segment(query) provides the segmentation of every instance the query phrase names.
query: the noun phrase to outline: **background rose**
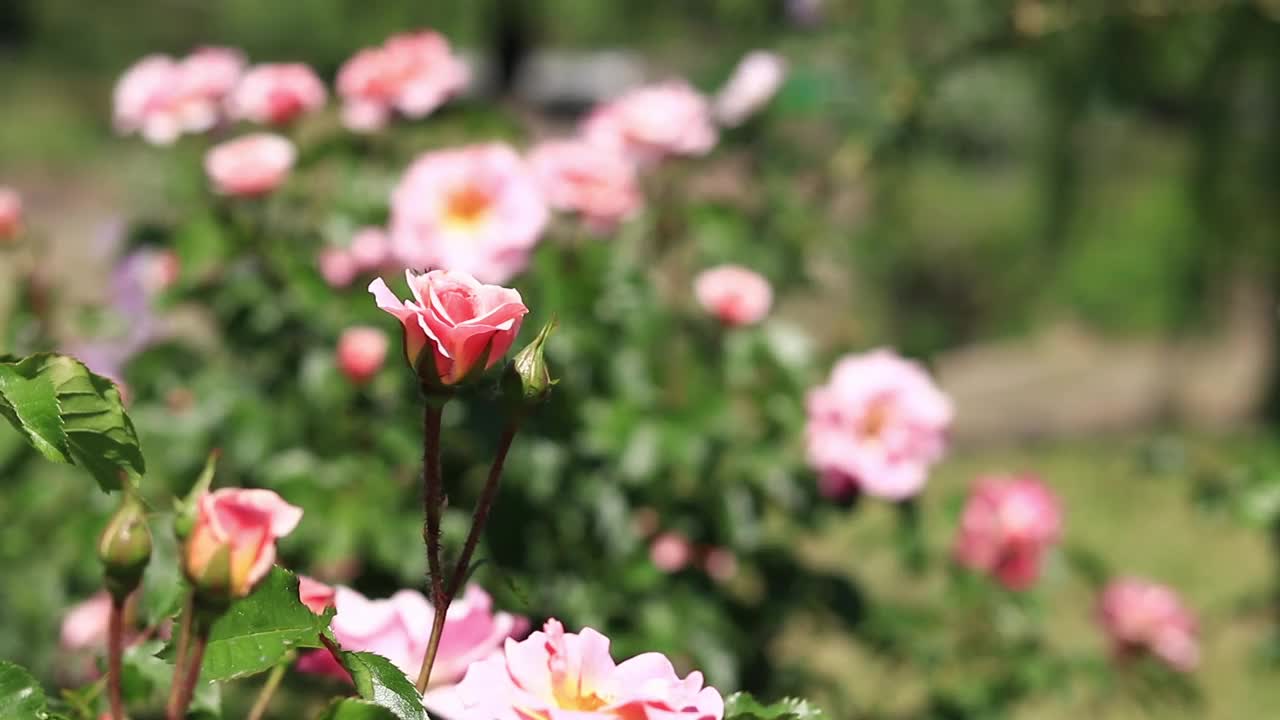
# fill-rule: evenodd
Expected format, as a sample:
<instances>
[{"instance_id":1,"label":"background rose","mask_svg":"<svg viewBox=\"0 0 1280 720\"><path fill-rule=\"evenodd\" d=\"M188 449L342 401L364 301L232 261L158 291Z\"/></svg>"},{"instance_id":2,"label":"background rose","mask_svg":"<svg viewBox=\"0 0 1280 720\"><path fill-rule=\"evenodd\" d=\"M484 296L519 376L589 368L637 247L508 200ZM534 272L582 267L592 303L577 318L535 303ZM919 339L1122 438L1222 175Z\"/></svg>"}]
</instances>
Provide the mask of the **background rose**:
<instances>
[{"instance_id":1,"label":"background rose","mask_svg":"<svg viewBox=\"0 0 1280 720\"><path fill-rule=\"evenodd\" d=\"M292 143L284 137L267 133L258 133L245 136L217 145L205 155L205 170L215 190L222 194L245 197L260 196L271 192L284 182L296 158L296 151Z\"/></svg>"}]
</instances>

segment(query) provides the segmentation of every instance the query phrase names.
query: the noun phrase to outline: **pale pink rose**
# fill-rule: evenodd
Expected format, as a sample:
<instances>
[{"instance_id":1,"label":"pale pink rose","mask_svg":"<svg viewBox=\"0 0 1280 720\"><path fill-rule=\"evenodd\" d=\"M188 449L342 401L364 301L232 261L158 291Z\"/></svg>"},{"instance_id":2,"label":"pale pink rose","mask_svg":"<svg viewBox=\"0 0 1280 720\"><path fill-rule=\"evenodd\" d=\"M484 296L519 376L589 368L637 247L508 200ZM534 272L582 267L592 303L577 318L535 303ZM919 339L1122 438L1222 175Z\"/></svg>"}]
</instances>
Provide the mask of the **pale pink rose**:
<instances>
[{"instance_id":1,"label":"pale pink rose","mask_svg":"<svg viewBox=\"0 0 1280 720\"><path fill-rule=\"evenodd\" d=\"M930 466L942 456L953 412L949 399L939 390L923 367L884 348L859 355L849 355L838 361L827 384L811 390L807 399L807 452L809 463L821 475L820 488L828 497L841 498L859 491L881 498L900 500L913 496L923 488Z\"/></svg>"},{"instance_id":2,"label":"pale pink rose","mask_svg":"<svg viewBox=\"0 0 1280 720\"><path fill-rule=\"evenodd\" d=\"M580 213L588 226L598 231L609 231L639 210L643 201L633 163L622 155L580 140L557 140L540 143L529 152L529 163L551 206L559 210Z\"/></svg>"},{"instance_id":3,"label":"pale pink rose","mask_svg":"<svg viewBox=\"0 0 1280 720\"><path fill-rule=\"evenodd\" d=\"M198 586L209 571L210 562L226 548L230 559L230 573L227 590L232 597L245 597L270 570L276 557L276 539L290 534L302 517L302 510L289 504L273 491L262 489L225 488L204 494L198 501L196 521L183 551L183 567L188 578ZM216 567L211 575L219 575Z\"/></svg>"},{"instance_id":4,"label":"pale pink rose","mask_svg":"<svg viewBox=\"0 0 1280 720\"><path fill-rule=\"evenodd\" d=\"M771 285L763 276L747 268L736 265L722 265L702 272L695 278L694 289L696 298L703 309L717 318L726 326L735 327L756 324L767 315L772 305L773 295Z\"/></svg>"},{"instance_id":5,"label":"pale pink rose","mask_svg":"<svg viewBox=\"0 0 1280 720\"><path fill-rule=\"evenodd\" d=\"M684 81L674 80L637 88L594 110L586 119L582 129L584 137L594 144L620 151L641 164L649 164L670 155L706 155L717 142L717 131L712 121L710 107L707 99Z\"/></svg>"},{"instance_id":6,"label":"pale pink rose","mask_svg":"<svg viewBox=\"0 0 1280 720\"><path fill-rule=\"evenodd\" d=\"M344 123L352 131L369 132L384 127L394 110L410 118L423 118L465 88L469 80L468 68L453 52L444 37L432 30L391 36L381 47L363 49L342 65L337 76L337 91L344 103L342 115Z\"/></svg>"},{"instance_id":7,"label":"pale pink rose","mask_svg":"<svg viewBox=\"0 0 1280 720\"><path fill-rule=\"evenodd\" d=\"M323 614L329 607L333 606L336 595L336 589L305 575L298 575L299 587L299 599L309 610L318 615Z\"/></svg>"},{"instance_id":8,"label":"pale pink rose","mask_svg":"<svg viewBox=\"0 0 1280 720\"><path fill-rule=\"evenodd\" d=\"M358 231L352 239L348 252L353 260L361 271L376 270L384 267L389 264L392 256L390 241L385 231L378 227L366 227Z\"/></svg>"},{"instance_id":9,"label":"pale pink rose","mask_svg":"<svg viewBox=\"0 0 1280 720\"><path fill-rule=\"evenodd\" d=\"M411 165L392 194L390 233L395 254L403 267L461 270L485 282L504 283L526 267L529 255L547 223L549 211L537 182L518 153L505 144L495 143L424 153Z\"/></svg>"},{"instance_id":10,"label":"pale pink rose","mask_svg":"<svg viewBox=\"0 0 1280 720\"><path fill-rule=\"evenodd\" d=\"M738 573L739 565L736 554L730 549L723 547L713 547L706 552L703 561L703 568L710 577L718 582L727 582L733 579Z\"/></svg>"},{"instance_id":11,"label":"pale pink rose","mask_svg":"<svg viewBox=\"0 0 1280 720\"><path fill-rule=\"evenodd\" d=\"M72 607L64 617L61 626L60 641L62 648L73 651L90 651L102 649L106 647L112 601L109 593L104 590L95 594L88 599Z\"/></svg>"},{"instance_id":12,"label":"pale pink rose","mask_svg":"<svg viewBox=\"0 0 1280 720\"><path fill-rule=\"evenodd\" d=\"M389 344L387 336L378 328L358 326L346 329L339 338L337 350L337 364L345 376L353 383L358 385L366 383L375 376L384 364Z\"/></svg>"},{"instance_id":13,"label":"pale pink rose","mask_svg":"<svg viewBox=\"0 0 1280 720\"><path fill-rule=\"evenodd\" d=\"M180 62L182 94L184 98L208 101L215 109L222 105L241 79L247 63L243 53L237 49L224 47L208 46L196 49Z\"/></svg>"},{"instance_id":14,"label":"pale pink rose","mask_svg":"<svg viewBox=\"0 0 1280 720\"><path fill-rule=\"evenodd\" d=\"M12 239L18 235L22 229L23 209L21 196L14 190L0 185L0 242Z\"/></svg>"},{"instance_id":15,"label":"pale pink rose","mask_svg":"<svg viewBox=\"0 0 1280 720\"><path fill-rule=\"evenodd\" d=\"M255 133L224 142L210 149L206 154L204 164L206 172L215 190L221 194L242 197L253 197L268 194L285 181L297 156L293 143L281 136L268 133Z\"/></svg>"},{"instance_id":16,"label":"pale pink rose","mask_svg":"<svg viewBox=\"0 0 1280 720\"><path fill-rule=\"evenodd\" d=\"M150 143L163 145L171 144L182 134L203 132L213 127L222 118L221 109L226 97L238 81L245 63L242 54L233 49L211 47L199 49L180 61L166 55L155 54L144 57L124 73L114 89L113 97L115 126L120 133L138 133Z\"/></svg>"},{"instance_id":17,"label":"pale pink rose","mask_svg":"<svg viewBox=\"0 0 1280 720\"><path fill-rule=\"evenodd\" d=\"M425 656L434 615L434 608L419 591L401 590L388 599L372 600L349 588L339 586L334 597L336 613L329 627L343 650L373 652L386 658L412 679L416 679ZM438 689L458 683L470 664L498 652L506 638L522 635L527 629L527 620L504 612L494 612L492 598L477 585L469 585L463 594L450 605L431 677L431 689ZM343 677L347 675L326 651L303 656L299 664L300 671ZM435 708L430 690L426 699L429 707Z\"/></svg>"},{"instance_id":18,"label":"pale pink rose","mask_svg":"<svg viewBox=\"0 0 1280 720\"><path fill-rule=\"evenodd\" d=\"M654 538L650 546L650 560L660 570L665 573L672 573L677 572L687 567L691 560L694 551L689 541L684 535L674 532L664 532Z\"/></svg>"},{"instance_id":19,"label":"pale pink rose","mask_svg":"<svg viewBox=\"0 0 1280 720\"><path fill-rule=\"evenodd\" d=\"M610 657L610 639L587 627L580 633L566 633L560 621L549 620L542 631L534 632L524 641L507 640L502 653L472 664L456 691L458 706L451 716L454 720L589 720L595 718L621 720L722 720L724 702L718 690L704 686L702 674L696 671L681 680L669 659L658 653L644 653L618 664Z\"/></svg>"},{"instance_id":20,"label":"pale pink rose","mask_svg":"<svg viewBox=\"0 0 1280 720\"><path fill-rule=\"evenodd\" d=\"M327 98L327 91L322 81L308 65L301 63L270 63L253 66L241 79L229 101L231 115L235 118L262 124L282 125L323 107Z\"/></svg>"},{"instance_id":21,"label":"pale pink rose","mask_svg":"<svg viewBox=\"0 0 1280 720\"><path fill-rule=\"evenodd\" d=\"M321 275L329 286L335 288L341 288L349 286L354 280L359 271L359 267L355 260L347 250L336 248L326 248L320 252L317 259Z\"/></svg>"},{"instance_id":22,"label":"pale pink rose","mask_svg":"<svg viewBox=\"0 0 1280 720\"><path fill-rule=\"evenodd\" d=\"M523 318L528 312L518 291L494 285L485 285L463 272L437 270L422 274L406 271L406 278L414 300L401 302L379 277L368 286L379 308L396 316L403 325L406 358L412 367L419 367L419 355L425 349L433 354L436 371L441 382L447 385L461 382L478 367L487 369L503 358L517 337Z\"/></svg>"},{"instance_id":23,"label":"pale pink rose","mask_svg":"<svg viewBox=\"0 0 1280 720\"><path fill-rule=\"evenodd\" d=\"M964 509L954 551L957 561L968 568L991 574L1011 590L1023 590L1032 586L1038 579L1043 558L1050 547L1059 541L1061 535L1062 513L1059 501L1041 481L1033 476L983 478L978 481Z\"/></svg>"},{"instance_id":24,"label":"pale pink rose","mask_svg":"<svg viewBox=\"0 0 1280 720\"><path fill-rule=\"evenodd\" d=\"M1123 658L1140 654L1151 654L1178 671L1191 672L1199 663L1198 625L1194 616L1173 590L1165 586L1138 578L1124 578L1110 582L1101 595L1098 607L1098 619L1109 639L1117 656Z\"/></svg>"},{"instance_id":25,"label":"pale pink rose","mask_svg":"<svg viewBox=\"0 0 1280 720\"><path fill-rule=\"evenodd\" d=\"M780 56L772 52L757 50L744 56L725 85L715 97L714 108L716 118L723 125L732 127L740 124L770 101L781 86L786 74L786 63Z\"/></svg>"}]
</instances>

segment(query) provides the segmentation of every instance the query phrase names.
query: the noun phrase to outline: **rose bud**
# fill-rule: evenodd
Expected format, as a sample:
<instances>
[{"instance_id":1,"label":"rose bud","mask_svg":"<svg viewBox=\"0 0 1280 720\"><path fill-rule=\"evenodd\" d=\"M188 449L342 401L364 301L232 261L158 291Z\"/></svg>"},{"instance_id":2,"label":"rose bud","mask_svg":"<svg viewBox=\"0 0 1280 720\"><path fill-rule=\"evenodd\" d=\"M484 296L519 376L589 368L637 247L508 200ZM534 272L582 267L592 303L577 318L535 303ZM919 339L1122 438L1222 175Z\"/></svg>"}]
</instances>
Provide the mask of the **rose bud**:
<instances>
[{"instance_id":1,"label":"rose bud","mask_svg":"<svg viewBox=\"0 0 1280 720\"><path fill-rule=\"evenodd\" d=\"M296 159L296 151L292 142L281 136L268 133L256 133L224 142L210 149L205 156L204 167L214 189L219 194L240 197L255 197L269 194L284 182Z\"/></svg>"},{"instance_id":2,"label":"rose bud","mask_svg":"<svg viewBox=\"0 0 1280 720\"><path fill-rule=\"evenodd\" d=\"M183 568L186 576L206 603L226 602L249 595L271 569L276 555L275 540L291 533L301 519L302 510L289 504L272 490L227 488L204 494L199 500L196 522L183 550Z\"/></svg>"},{"instance_id":3,"label":"rose bud","mask_svg":"<svg viewBox=\"0 0 1280 720\"><path fill-rule=\"evenodd\" d=\"M22 230L22 203L21 198L17 192L9 188L0 186L0 242L15 238Z\"/></svg>"},{"instance_id":4,"label":"rose bud","mask_svg":"<svg viewBox=\"0 0 1280 720\"><path fill-rule=\"evenodd\" d=\"M757 324L767 315L772 304L772 289L768 281L758 273L737 265L723 265L701 272L694 281L695 296L702 307L729 328Z\"/></svg>"},{"instance_id":5,"label":"rose bud","mask_svg":"<svg viewBox=\"0 0 1280 720\"><path fill-rule=\"evenodd\" d=\"M376 328L360 326L346 329L340 337L337 349L337 363L344 375L354 384L364 384L374 377L384 364L389 342L385 334Z\"/></svg>"},{"instance_id":6,"label":"rose bud","mask_svg":"<svg viewBox=\"0 0 1280 720\"><path fill-rule=\"evenodd\" d=\"M688 566L693 556L693 549L688 539L683 534L668 531L659 535L651 542L649 555L652 563L660 570L665 573L675 573Z\"/></svg>"},{"instance_id":7,"label":"rose bud","mask_svg":"<svg viewBox=\"0 0 1280 720\"><path fill-rule=\"evenodd\" d=\"M723 125L733 127L741 124L770 101L783 83L786 73L786 63L779 55L768 51L756 50L743 57L726 84L715 97L714 110L717 120Z\"/></svg>"},{"instance_id":8,"label":"rose bud","mask_svg":"<svg viewBox=\"0 0 1280 720\"><path fill-rule=\"evenodd\" d=\"M138 586L151 555L152 540L143 509L132 489L125 489L119 507L100 536L97 547L98 556L105 568L105 583L112 596L121 601Z\"/></svg>"},{"instance_id":9,"label":"rose bud","mask_svg":"<svg viewBox=\"0 0 1280 720\"><path fill-rule=\"evenodd\" d=\"M397 317L403 324L405 357L427 388L438 388L456 385L491 367L504 357L518 334L523 318L528 312L518 291L494 285L482 284L466 272L436 270L423 274L406 271L406 278L413 296L412 301L400 301L379 277L368 286L379 308Z\"/></svg>"},{"instance_id":10,"label":"rose bud","mask_svg":"<svg viewBox=\"0 0 1280 720\"><path fill-rule=\"evenodd\" d=\"M545 361L544 352L547 339L558 323L554 319L545 325L531 343L515 355L507 369L502 382L502 390L503 400L516 412L520 412L545 400L558 380L551 377Z\"/></svg>"}]
</instances>

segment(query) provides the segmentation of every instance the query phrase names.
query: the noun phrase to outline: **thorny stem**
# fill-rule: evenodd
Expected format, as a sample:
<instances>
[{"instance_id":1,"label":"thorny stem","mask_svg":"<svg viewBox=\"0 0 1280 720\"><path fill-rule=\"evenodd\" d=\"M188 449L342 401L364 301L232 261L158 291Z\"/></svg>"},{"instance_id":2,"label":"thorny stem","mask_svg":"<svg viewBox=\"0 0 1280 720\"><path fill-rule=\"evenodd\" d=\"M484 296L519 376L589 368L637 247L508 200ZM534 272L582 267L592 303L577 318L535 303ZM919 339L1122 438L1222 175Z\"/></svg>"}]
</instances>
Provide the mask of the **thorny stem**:
<instances>
[{"instance_id":1,"label":"thorny stem","mask_svg":"<svg viewBox=\"0 0 1280 720\"><path fill-rule=\"evenodd\" d=\"M166 707L169 711L177 704L181 681L186 671L188 650L190 645L193 623L192 618L194 611L194 589L188 593L183 607L175 657L175 666L169 699Z\"/></svg>"},{"instance_id":2,"label":"thorny stem","mask_svg":"<svg viewBox=\"0 0 1280 720\"><path fill-rule=\"evenodd\" d=\"M440 466L440 430L443 405L428 400L424 414L424 511L425 519L424 538L426 543L432 604L436 608L427 652L416 685L419 692L425 692L442 633L447 607L444 590L444 577L440 547L440 529L443 493Z\"/></svg>"},{"instance_id":3,"label":"thorny stem","mask_svg":"<svg viewBox=\"0 0 1280 720\"><path fill-rule=\"evenodd\" d=\"M204 653L208 642L209 628L208 623L197 620L192 625L192 633L188 643L185 667L181 675L175 672L173 688L166 714L167 720L183 720L194 693L195 686L199 680Z\"/></svg>"},{"instance_id":4,"label":"thorny stem","mask_svg":"<svg viewBox=\"0 0 1280 720\"><path fill-rule=\"evenodd\" d=\"M261 720L265 713L288 668L292 663L294 655L291 651L282 661L273 668L248 715L245 720Z\"/></svg>"},{"instance_id":5,"label":"thorny stem","mask_svg":"<svg viewBox=\"0 0 1280 720\"><path fill-rule=\"evenodd\" d=\"M125 716L122 698L121 681L122 673L123 634L125 607L124 598L119 598L112 594L108 631L108 667L107 682L110 711L112 720L124 720Z\"/></svg>"}]
</instances>

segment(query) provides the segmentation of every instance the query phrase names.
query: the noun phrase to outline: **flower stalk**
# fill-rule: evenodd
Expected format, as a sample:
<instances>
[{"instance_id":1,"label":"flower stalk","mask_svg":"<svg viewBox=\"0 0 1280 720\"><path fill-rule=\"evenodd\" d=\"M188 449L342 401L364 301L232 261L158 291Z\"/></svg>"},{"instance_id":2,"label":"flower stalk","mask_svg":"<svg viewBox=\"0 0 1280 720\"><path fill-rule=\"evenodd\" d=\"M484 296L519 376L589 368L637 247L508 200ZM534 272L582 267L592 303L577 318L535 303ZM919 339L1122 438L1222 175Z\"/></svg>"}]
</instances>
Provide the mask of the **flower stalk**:
<instances>
[{"instance_id":1,"label":"flower stalk","mask_svg":"<svg viewBox=\"0 0 1280 720\"><path fill-rule=\"evenodd\" d=\"M123 632L125 609L125 600L112 594L108 626L108 665L107 682L109 706L112 720L124 720L125 715L122 697L122 674Z\"/></svg>"}]
</instances>

